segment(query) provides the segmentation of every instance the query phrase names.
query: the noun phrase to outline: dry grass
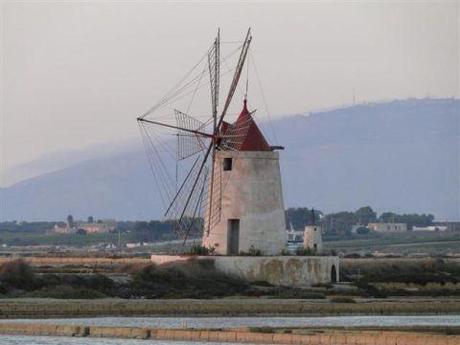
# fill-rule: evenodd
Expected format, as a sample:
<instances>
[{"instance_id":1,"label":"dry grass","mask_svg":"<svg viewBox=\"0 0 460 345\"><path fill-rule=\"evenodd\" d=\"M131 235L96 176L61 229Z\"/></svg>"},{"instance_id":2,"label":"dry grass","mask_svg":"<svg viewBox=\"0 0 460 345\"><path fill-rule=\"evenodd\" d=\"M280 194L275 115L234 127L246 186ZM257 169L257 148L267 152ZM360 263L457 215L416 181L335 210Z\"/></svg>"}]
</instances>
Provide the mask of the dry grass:
<instances>
[{"instance_id":1,"label":"dry grass","mask_svg":"<svg viewBox=\"0 0 460 345\"><path fill-rule=\"evenodd\" d=\"M0 317L7 318L73 317L106 316L114 315L125 316L168 315L220 315L224 316L275 315L348 315L357 314L370 315L433 314L460 314L460 300L431 300L370 301L353 303L330 303L326 301L288 300L244 299L196 300L130 300L112 299L92 300L90 304L84 300L14 299L16 300L0 300Z\"/></svg>"}]
</instances>

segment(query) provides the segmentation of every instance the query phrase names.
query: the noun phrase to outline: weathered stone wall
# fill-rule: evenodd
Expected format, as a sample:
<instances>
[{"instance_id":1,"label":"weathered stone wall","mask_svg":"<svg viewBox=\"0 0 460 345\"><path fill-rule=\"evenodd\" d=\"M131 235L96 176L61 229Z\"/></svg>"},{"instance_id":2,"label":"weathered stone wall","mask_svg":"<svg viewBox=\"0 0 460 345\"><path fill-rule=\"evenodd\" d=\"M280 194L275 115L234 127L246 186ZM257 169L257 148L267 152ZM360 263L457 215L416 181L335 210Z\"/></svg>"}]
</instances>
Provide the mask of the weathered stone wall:
<instances>
[{"instance_id":1,"label":"weathered stone wall","mask_svg":"<svg viewBox=\"0 0 460 345\"><path fill-rule=\"evenodd\" d=\"M289 256L276 256L274 257L220 257L215 260L215 268L225 273L236 275L251 281L266 281L274 285L282 286L307 287L315 284L331 282L331 272L333 264L338 272L339 266L339 257L311 257Z\"/></svg>"},{"instance_id":2,"label":"weathered stone wall","mask_svg":"<svg viewBox=\"0 0 460 345\"><path fill-rule=\"evenodd\" d=\"M266 281L274 285L282 286L307 287L315 284L331 282L331 273L333 265L337 275L337 281L339 276L339 258L331 256L256 256L204 256L200 257L180 256L152 255L152 261L157 264L177 263L186 260L213 260L216 269L227 274L234 275L250 281Z\"/></svg>"},{"instance_id":3,"label":"weathered stone wall","mask_svg":"<svg viewBox=\"0 0 460 345\"><path fill-rule=\"evenodd\" d=\"M210 232L203 237L203 246L208 247L215 247L216 254L228 255L228 235L227 231L229 219L240 219L239 251L248 252L251 247L261 250L264 255L279 255L284 247L287 239L279 160L279 153L270 151L264 152L242 151L238 152L232 151L218 151L216 155L215 168L216 177L213 192L213 204L211 208L215 213L222 199L221 206L220 220L216 223L211 214L211 223L215 223L211 228ZM233 158L232 171L223 170L223 158ZM208 222L208 214L205 214L205 227Z\"/></svg>"},{"instance_id":4,"label":"weathered stone wall","mask_svg":"<svg viewBox=\"0 0 460 345\"><path fill-rule=\"evenodd\" d=\"M155 329L131 327L79 326L43 324L10 323L0 324L0 334L16 334L36 336L41 335L93 337L106 338L149 339L163 340L217 342L276 344L286 344L345 345L349 344L372 345L451 345L460 343L460 336L428 333L385 331L321 330L317 331L312 330L305 334L265 333L251 332L245 329L237 330L205 330L183 329Z\"/></svg>"}]
</instances>

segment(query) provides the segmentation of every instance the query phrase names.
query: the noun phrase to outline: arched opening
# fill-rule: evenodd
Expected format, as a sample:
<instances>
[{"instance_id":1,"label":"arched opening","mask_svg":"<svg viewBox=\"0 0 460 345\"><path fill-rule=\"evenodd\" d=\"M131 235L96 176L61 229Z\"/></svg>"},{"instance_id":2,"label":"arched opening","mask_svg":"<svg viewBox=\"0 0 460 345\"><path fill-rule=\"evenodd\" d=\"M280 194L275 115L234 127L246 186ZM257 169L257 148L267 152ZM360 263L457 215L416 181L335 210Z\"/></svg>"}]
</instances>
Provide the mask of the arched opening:
<instances>
[{"instance_id":1,"label":"arched opening","mask_svg":"<svg viewBox=\"0 0 460 345\"><path fill-rule=\"evenodd\" d=\"M337 274L335 265L332 265L331 272L331 281L332 283L336 283L337 281Z\"/></svg>"}]
</instances>

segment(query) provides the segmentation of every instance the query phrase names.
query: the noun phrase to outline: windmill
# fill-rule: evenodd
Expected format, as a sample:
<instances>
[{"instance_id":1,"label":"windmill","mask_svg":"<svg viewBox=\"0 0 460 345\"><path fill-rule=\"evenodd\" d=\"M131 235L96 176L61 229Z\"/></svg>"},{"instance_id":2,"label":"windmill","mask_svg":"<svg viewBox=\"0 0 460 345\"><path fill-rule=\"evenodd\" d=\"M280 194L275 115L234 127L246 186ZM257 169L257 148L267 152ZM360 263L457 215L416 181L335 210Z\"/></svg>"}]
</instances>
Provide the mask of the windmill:
<instances>
[{"instance_id":1,"label":"windmill","mask_svg":"<svg viewBox=\"0 0 460 345\"><path fill-rule=\"evenodd\" d=\"M203 233L203 245L209 246L218 245L213 238L214 229L222 228L219 224L228 222L222 216L228 192L231 188L233 176L227 171L239 166L239 157L243 151L263 151L274 153L259 130L253 119L253 113L248 110L245 94L243 110L233 122L229 121L229 110L238 87L248 54L252 36L249 28L244 39L238 47L222 57L220 31L206 53L194 67L161 99L159 103L137 118L152 172L165 208L164 216L174 224L175 233L185 243L187 239L199 233ZM190 115L198 95L209 86L211 103L210 116L199 114L195 116ZM221 89L221 81L223 77L230 77L228 89L222 108L219 109ZM228 64L232 58L237 60L234 68L230 68ZM176 105L182 101L181 108ZM248 82L246 79L246 94Z\"/></svg>"}]
</instances>

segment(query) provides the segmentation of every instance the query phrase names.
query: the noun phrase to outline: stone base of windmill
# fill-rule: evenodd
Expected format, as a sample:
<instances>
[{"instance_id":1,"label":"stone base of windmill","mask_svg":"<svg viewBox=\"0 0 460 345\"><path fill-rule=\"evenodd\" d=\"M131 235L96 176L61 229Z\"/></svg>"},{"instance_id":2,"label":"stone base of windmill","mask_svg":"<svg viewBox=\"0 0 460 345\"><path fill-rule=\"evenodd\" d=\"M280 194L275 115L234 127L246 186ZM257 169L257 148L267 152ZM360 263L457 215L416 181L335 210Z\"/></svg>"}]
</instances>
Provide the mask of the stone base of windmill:
<instances>
[{"instance_id":1,"label":"stone base of windmill","mask_svg":"<svg viewBox=\"0 0 460 345\"><path fill-rule=\"evenodd\" d=\"M339 281L339 257L335 256L209 256L175 255L151 255L152 262L158 265L183 264L187 262L200 261L213 265L215 269L223 273L236 276L251 282L264 281L276 286L303 287L309 287L316 284L320 284L333 283Z\"/></svg>"}]
</instances>

